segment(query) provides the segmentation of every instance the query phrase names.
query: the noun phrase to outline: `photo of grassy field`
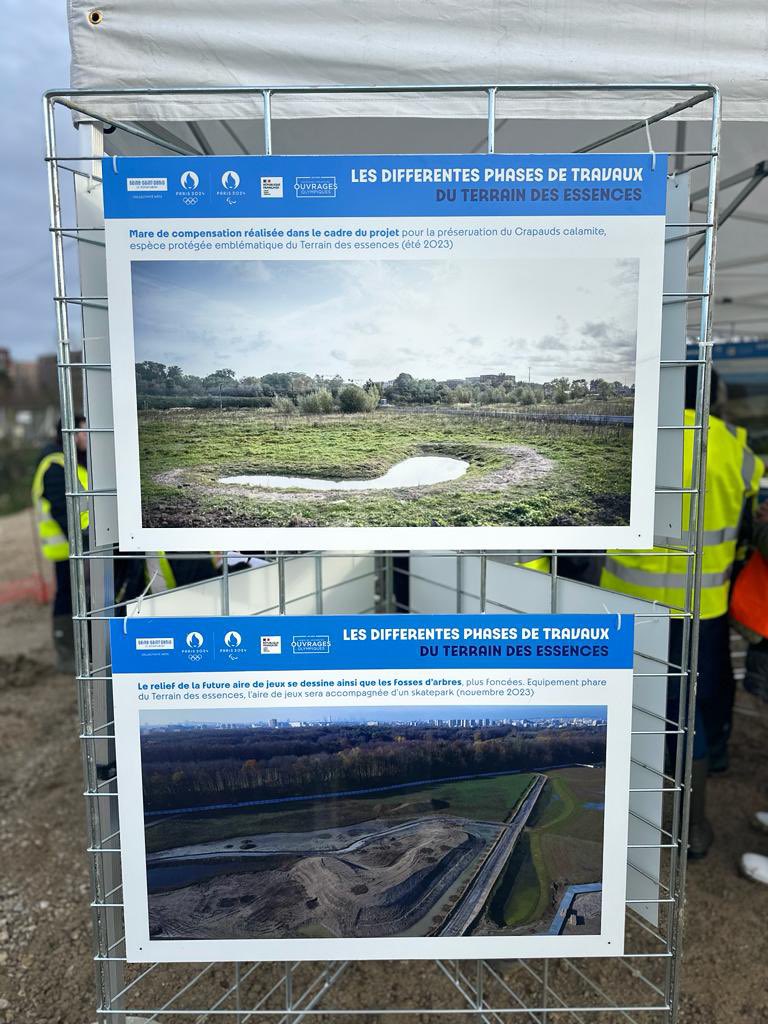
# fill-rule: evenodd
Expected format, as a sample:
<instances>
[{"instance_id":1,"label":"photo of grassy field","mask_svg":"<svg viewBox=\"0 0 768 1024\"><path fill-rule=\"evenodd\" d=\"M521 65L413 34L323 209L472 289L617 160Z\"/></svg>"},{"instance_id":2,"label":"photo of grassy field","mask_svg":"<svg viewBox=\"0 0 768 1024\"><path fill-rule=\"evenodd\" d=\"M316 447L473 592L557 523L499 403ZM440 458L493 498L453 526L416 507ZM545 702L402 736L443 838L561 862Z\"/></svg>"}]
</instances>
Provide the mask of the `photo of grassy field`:
<instances>
[{"instance_id":1,"label":"photo of grassy field","mask_svg":"<svg viewBox=\"0 0 768 1024\"><path fill-rule=\"evenodd\" d=\"M339 709L300 709L295 721L259 720L255 711L193 712L179 721L179 712L143 712L141 722L147 880L151 936L157 939L196 938L361 937L400 935L595 934L600 932L606 708L367 708L365 721Z\"/></svg>"},{"instance_id":2,"label":"photo of grassy field","mask_svg":"<svg viewBox=\"0 0 768 1024\"><path fill-rule=\"evenodd\" d=\"M132 265L137 406L143 526L148 527L311 527L624 525L630 515L637 304L637 260L590 260L577 268L567 261L394 261L136 262Z\"/></svg>"}]
</instances>

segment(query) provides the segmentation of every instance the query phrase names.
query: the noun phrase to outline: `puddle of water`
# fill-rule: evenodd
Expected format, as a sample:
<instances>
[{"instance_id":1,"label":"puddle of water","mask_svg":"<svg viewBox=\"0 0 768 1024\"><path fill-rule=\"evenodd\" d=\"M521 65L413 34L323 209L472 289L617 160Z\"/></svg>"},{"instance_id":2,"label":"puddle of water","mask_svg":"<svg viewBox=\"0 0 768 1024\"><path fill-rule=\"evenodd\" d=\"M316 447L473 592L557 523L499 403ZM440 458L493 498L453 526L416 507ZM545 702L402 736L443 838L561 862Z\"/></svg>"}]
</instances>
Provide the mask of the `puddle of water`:
<instances>
[{"instance_id":1,"label":"puddle of water","mask_svg":"<svg viewBox=\"0 0 768 1024\"><path fill-rule=\"evenodd\" d=\"M383 490L401 487L423 486L457 479L465 474L470 465L466 461L448 457L421 456L404 460L393 466L381 477L367 480L345 480L337 481L328 479L271 475L246 475L220 478L221 483L273 488L338 491L354 491Z\"/></svg>"}]
</instances>

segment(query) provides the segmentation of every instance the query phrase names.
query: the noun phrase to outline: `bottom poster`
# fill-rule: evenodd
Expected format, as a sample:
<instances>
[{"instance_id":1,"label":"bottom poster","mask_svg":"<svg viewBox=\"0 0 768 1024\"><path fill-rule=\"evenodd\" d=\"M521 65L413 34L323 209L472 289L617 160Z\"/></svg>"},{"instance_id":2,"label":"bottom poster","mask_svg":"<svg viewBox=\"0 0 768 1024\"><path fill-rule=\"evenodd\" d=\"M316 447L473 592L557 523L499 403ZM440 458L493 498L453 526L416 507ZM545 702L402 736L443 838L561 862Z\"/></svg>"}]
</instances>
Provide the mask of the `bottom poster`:
<instances>
[{"instance_id":1,"label":"bottom poster","mask_svg":"<svg viewBox=\"0 0 768 1024\"><path fill-rule=\"evenodd\" d=\"M115 721L127 955L129 961L285 960L488 958L619 955L623 952L631 723L633 620L626 616L364 616L116 620L112 625Z\"/></svg>"}]
</instances>

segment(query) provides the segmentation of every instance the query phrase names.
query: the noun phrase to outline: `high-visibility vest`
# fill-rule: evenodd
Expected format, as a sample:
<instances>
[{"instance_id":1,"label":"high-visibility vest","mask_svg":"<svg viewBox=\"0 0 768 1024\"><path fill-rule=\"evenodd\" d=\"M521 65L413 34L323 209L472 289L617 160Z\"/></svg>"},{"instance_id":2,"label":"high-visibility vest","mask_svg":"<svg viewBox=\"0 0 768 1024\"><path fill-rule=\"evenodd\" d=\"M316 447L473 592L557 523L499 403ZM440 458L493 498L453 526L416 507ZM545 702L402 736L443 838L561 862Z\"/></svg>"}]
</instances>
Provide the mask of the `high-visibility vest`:
<instances>
[{"instance_id":1,"label":"high-visibility vest","mask_svg":"<svg viewBox=\"0 0 768 1024\"><path fill-rule=\"evenodd\" d=\"M146 556L146 570L148 577L149 592L155 594L176 588L176 579L169 561L163 552L159 552L156 556Z\"/></svg>"},{"instance_id":2,"label":"high-visibility vest","mask_svg":"<svg viewBox=\"0 0 768 1024\"><path fill-rule=\"evenodd\" d=\"M193 559L196 568L200 570L200 563L208 562L210 566L210 577L202 576L196 578L194 571L191 575L188 571L189 563L178 563L175 571L170 558L162 551L156 554L145 558L145 570L148 593L158 594L182 585L199 582L206 578L211 578L217 573L216 557L212 554L207 558Z\"/></svg>"},{"instance_id":3,"label":"high-visibility vest","mask_svg":"<svg viewBox=\"0 0 768 1024\"><path fill-rule=\"evenodd\" d=\"M703 619L717 618L727 613L729 591L744 501L757 495L765 466L746 444L746 430L728 424L716 417L710 415L706 466L700 614ZM600 583L603 587L648 601L685 609L688 559L685 555L675 556L664 549L654 548L649 554L608 552ZM692 485L693 431L685 431L683 481L687 487ZM691 495L685 494L683 498L683 530L688 528ZM685 410L684 422L688 427L695 424L694 410Z\"/></svg>"},{"instance_id":4,"label":"high-visibility vest","mask_svg":"<svg viewBox=\"0 0 768 1024\"><path fill-rule=\"evenodd\" d=\"M516 563L521 567L541 572L549 572L551 565L549 556L541 556L529 561L521 561Z\"/></svg>"},{"instance_id":5,"label":"high-visibility vest","mask_svg":"<svg viewBox=\"0 0 768 1024\"><path fill-rule=\"evenodd\" d=\"M64 452L52 452L42 458L34 474L31 492L37 520L38 530L43 556L50 561L65 561L69 556L69 541L59 525L52 516L50 503L44 496L44 477L51 466L56 465L64 467ZM87 469L78 464L77 469L78 480L82 489L87 490L89 485ZM89 523L89 510L80 510L80 530L87 530Z\"/></svg>"}]
</instances>

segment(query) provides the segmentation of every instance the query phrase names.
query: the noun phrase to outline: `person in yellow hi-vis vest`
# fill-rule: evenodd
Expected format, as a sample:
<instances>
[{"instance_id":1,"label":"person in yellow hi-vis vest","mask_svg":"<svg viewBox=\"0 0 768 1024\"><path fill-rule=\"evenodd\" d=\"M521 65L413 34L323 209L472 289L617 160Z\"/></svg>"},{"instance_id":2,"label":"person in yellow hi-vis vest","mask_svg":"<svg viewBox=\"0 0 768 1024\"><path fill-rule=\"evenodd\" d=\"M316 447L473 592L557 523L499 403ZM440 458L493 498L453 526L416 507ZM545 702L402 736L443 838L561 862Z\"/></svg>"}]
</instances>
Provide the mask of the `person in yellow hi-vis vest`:
<instances>
[{"instance_id":1,"label":"person in yellow hi-vis vest","mask_svg":"<svg viewBox=\"0 0 768 1024\"><path fill-rule=\"evenodd\" d=\"M735 686L730 659L728 608L730 586L739 543L745 524L750 522L765 466L747 445L746 430L728 424L710 411L706 467L698 671L689 857L703 857L714 838L706 816L705 791L706 777L709 771L724 771L728 768L727 751ZM651 554L607 552L600 583L605 588L649 601L684 609L686 605L686 557L674 556L663 549L654 549ZM694 426L697 377L697 367L687 367L685 425ZM680 665L682 656L682 618L672 618L670 638L670 663ZM685 431L683 487L692 487L693 431ZM671 676L669 683L673 704L669 717L676 716L678 678ZM683 495L683 526L687 528L691 496ZM711 394L715 406L718 393L718 376L713 370Z\"/></svg>"},{"instance_id":2,"label":"person in yellow hi-vis vest","mask_svg":"<svg viewBox=\"0 0 768 1024\"><path fill-rule=\"evenodd\" d=\"M61 422L58 424L56 441L44 449L33 478L31 492L37 523L38 536L43 557L53 564L55 576L55 590L52 609L54 650L57 670L70 674L74 672L74 643L72 621L71 581L69 559L69 525L67 519L67 507ZM77 471L80 488L88 490L87 453L87 435L83 430L75 434L78 463ZM81 508L79 528L85 532L89 524L89 510ZM75 422L76 427L84 427L85 419L80 415Z\"/></svg>"}]
</instances>

